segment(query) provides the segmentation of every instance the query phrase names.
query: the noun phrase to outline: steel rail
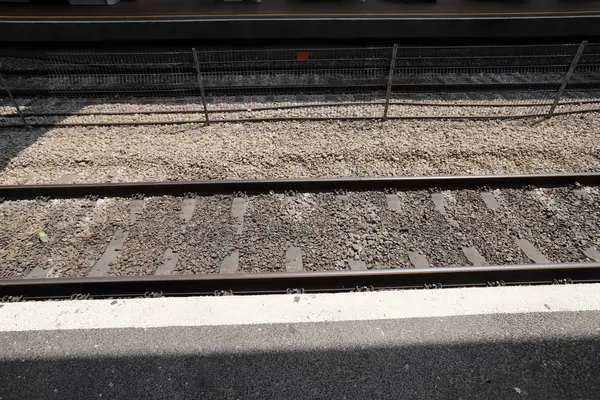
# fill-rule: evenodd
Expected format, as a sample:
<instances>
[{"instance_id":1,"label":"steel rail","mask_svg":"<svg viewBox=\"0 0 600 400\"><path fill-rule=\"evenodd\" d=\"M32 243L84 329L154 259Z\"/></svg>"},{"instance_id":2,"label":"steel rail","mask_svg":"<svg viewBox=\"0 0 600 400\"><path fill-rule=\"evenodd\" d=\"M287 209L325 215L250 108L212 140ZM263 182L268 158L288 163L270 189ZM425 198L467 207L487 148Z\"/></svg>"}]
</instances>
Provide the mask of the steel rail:
<instances>
[{"instance_id":1,"label":"steel rail","mask_svg":"<svg viewBox=\"0 0 600 400\"><path fill-rule=\"evenodd\" d=\"M24 300L61 299L81 299L115 297L214 295L230 295L333 292L400 289L521 285L555 284L600 282L600 263L571 263L561 264L439 268L419 269L399 269L354 271L248 274L225 274L158 276L82 278L63 278L0 280L0 301L7 302Z\"/></svg>"},{"instance_id":2,"label":"steel rail","mask_svg":"<svg viewBox=\"0 0 600 400\"><path fill-rule=\"evenodd\" d=\"M79 198L91 196L126 197L137 195L149 196L172 195L185 195L189 193L200 195L231 194L240 192L250 194L277 192L318 192L379 190L394 189L398 190L449 189L503 188L536 187L550 187L574 185L600 185L600 172L586 173L534 174L512 175L448 176L396 177L366 177L258 180L212 180L112 183L52 184L28 185L0 185L0 199L13 200L43 198Z\"/></svg>"}]
</instances>

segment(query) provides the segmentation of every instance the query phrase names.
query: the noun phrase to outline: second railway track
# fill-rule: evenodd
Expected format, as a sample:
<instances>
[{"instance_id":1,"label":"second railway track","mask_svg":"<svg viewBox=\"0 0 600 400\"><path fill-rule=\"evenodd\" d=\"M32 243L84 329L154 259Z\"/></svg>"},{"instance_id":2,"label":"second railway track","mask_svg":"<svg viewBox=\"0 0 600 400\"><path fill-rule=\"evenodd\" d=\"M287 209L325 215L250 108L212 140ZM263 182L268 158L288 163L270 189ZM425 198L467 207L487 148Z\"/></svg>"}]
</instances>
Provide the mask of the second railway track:
<instances>
[{"instance_id":1,"label":"second railway track","mask_svg":"<svg viewBox=\"0 0 600 400\"><path fill-rule=\"evenodd\" d=\"M0 232L0 278L12 280L20 279L159 276L164 275L298 273L318 271L346 271L350 273L383 269L427 269L508 265L600 262L600 188L600 173L522 176L353 179L262 181L167 182L155 184L63 185L2 187L0 193L5 199L0 208L3 225ZM36 227L48 233L48 242L39 241Z\"/></svg>"}]
</instances>

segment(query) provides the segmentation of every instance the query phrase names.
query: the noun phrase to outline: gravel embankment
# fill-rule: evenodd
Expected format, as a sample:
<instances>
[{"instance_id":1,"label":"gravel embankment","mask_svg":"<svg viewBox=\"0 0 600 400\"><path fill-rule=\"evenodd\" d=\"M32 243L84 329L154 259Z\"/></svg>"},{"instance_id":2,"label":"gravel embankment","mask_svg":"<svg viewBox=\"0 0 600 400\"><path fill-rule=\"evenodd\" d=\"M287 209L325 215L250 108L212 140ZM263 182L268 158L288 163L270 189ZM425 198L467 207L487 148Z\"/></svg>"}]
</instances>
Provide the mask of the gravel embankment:
<instances>
[{"instance_id":1,"label":"gravel embankment","mask_svg":"<svg viewBox=\"0 0 600 400\"><path fill-rule=\"evenodd\" d=\"M525 190L496 190L492 193L498 208L490 208L479 191L352 192L345 194L324 193L320 194L303 193L294 195L270 194L237 198L245 202L243 221L232 215L233 196L200 197L191 200L166 196L145 199L132 220L129 199L101 199L95 202L85 200L11 201L0 204L0 214L3 224L0 230L0 278L21 278L37 267L43 268L46 276L84 276L90 272L118 229L126 231L126 239L105 272L109 275L148 275L165 268L165 256L170 250L177 260L169 271L176 274L195 274L223 272L225 260L235 254L239 257L228 272L279 272L289 270L288 249L300 249L301 270L311 271L386 268L410 268L416 266L415 256L433 267L461 266L475 264L464 249L474 249L491 265L541 262L529 255L518 241L523 239L549 262L591 261L584 252L590 248L600 249L600 213L596 210L600 200L600 191L595 186L573 190L565 188ZM41 227L49 234L49 243L40 243L35 233L35 227Z\"/></svg>"},{"instance_id":2,"label":"gravel embankment","mask_svg":"<svg viewBox=\"0 0 600 400\"><path fill-rule=\"evenodd\" d=\"M594 171L600 168L600 148L597 128L600 122L600 114L561 116L549 120L475 121L417 121L293 122L197 125L127 127L63 128L30 131L13 129L0 130L0 184L58 182L63 176L71 176L73 182L141 181L192 179L233 179L356 176L524 173L571 171Z\"/></svg>"}]
</instances>

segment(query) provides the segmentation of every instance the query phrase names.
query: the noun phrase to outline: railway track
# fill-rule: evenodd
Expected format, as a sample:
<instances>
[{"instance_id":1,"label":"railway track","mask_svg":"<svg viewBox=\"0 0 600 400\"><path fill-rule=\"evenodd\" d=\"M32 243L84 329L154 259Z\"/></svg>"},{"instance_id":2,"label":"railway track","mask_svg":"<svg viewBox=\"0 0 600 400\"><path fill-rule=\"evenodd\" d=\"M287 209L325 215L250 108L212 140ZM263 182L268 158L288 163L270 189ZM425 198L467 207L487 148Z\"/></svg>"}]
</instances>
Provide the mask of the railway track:
<instances>
[{"instance_id":1,"label":"railway track","mask_svg":"<svg viewBox=\"0 0 600 400\"><path fill-rule=\"evenodd\" d=\"M221 181L21 186L0 186L0 213L4 222L0 237L0 297L8 301L22 298L127 296L200 293L235 294L266 292L276 293L331 290L366 290L400 287L425 287L593 281L600 279L600 213L596 210L600 200L600 173L477 177L390 178L253 181ZM36 227L46 232L48 241L41 241Z\"/></svg>"}]
</instances>

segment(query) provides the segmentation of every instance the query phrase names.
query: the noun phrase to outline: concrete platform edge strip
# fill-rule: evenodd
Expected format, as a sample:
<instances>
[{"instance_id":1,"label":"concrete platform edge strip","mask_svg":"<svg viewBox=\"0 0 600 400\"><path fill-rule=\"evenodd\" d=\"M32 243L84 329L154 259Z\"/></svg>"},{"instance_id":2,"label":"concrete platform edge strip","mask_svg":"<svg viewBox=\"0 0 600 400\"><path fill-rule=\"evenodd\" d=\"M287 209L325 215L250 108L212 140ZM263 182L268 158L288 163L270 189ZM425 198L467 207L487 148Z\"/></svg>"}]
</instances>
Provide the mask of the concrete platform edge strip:
<instances>
[{"instance_id":1,"label":"concrete platform edge strip","mask_svg":"<svg viewBox=\"0 0 600 400\"><path fill-rule=\"evenodd\" d=\"M144 328L213 326L379 320L478 315L592 311L600 309L600 284L580 284L574 285L528 286L476 288L462 288L439 290L414 290L329 294L239 296L104 300L51 301L0 304L0 332L130 328Z\"/></svg>"}]
</instances>

